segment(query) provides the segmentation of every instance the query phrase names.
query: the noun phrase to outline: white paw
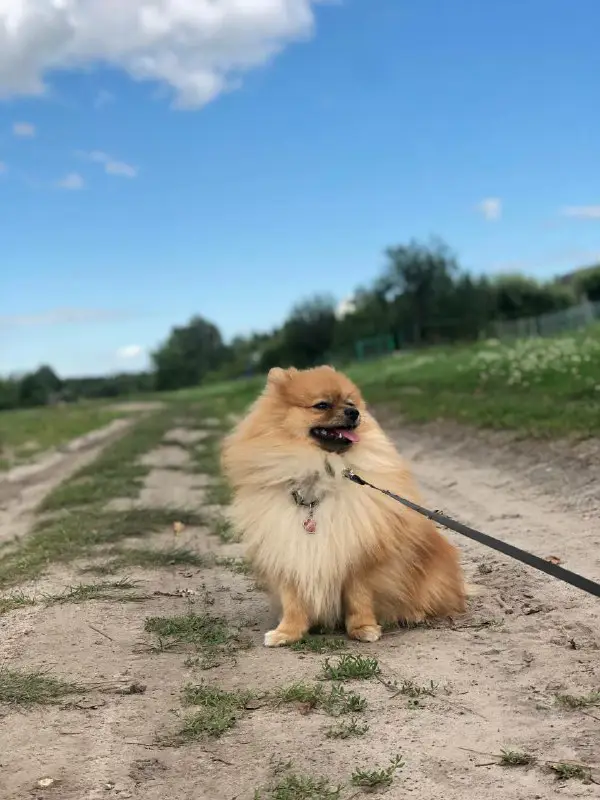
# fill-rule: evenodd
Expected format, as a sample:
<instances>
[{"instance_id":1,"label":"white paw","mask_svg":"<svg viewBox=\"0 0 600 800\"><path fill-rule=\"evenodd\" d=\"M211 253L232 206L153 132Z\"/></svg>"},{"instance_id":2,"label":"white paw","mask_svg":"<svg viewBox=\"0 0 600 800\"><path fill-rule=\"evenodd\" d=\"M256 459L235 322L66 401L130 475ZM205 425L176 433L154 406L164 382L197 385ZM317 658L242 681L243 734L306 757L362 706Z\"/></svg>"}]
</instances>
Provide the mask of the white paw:
<instances>
[{"instance_id":1,"label":"white paw","mask_svg":"<svg viewBox=\"0 0 600 800\"><path fill-rule=\"evenodd\" d=\"M264 645L267 647L277 647L285 645L295 640L277 629L272 630L267 632L264 637Z\"/></svg>"},{"instance_id":2,"label":"white paw","mask_svg":"<svg viewBox=\"0 0 600 800\"><path fill-rule=\"evenodd\" d=\"M366 626L349 631L349 636L352 638L362 642L369 643L378 641L381 637L382 633L382 628L378 625L373 626Z\"/></svg>"}]
</instances>

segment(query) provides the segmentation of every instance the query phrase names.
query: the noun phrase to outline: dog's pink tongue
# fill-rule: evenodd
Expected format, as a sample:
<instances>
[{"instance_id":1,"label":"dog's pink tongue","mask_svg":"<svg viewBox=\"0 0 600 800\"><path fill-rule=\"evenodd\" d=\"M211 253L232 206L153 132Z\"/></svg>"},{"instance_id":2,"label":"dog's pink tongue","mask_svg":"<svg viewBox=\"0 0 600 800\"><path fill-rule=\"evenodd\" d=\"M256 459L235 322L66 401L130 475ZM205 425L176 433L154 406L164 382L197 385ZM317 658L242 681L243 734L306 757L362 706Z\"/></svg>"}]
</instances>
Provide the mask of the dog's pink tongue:
<instances>
[{"instance_id":1,"label":"dog's pink tongue","mask_svg":"<svg viewBox=\"0 0 600 800\"><path fill-rule=\"evenodd\" d=\"M346 429L343 429L342 433L343 437L352 442L355 443L359 441L359 438L358 434L354 431Z\"/></svg>"}]
</instances>

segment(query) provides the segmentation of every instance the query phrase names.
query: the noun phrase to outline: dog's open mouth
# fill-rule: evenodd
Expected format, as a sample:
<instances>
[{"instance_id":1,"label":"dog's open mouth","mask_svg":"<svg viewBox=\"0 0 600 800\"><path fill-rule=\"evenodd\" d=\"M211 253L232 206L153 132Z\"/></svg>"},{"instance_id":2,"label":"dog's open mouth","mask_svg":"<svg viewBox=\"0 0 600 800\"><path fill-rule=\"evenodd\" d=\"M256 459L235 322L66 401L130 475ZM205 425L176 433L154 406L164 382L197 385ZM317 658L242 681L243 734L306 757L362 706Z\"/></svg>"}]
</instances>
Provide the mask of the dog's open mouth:
<instances>
[{"instance_id":1,"label":"dog's open mouth","mask_svg":"<svg viewBox=\"0 0 600 800\"><path fill-rule=\"evenodd\" d=\"M311 436L315 439L324 444L328 444L338 446L348 446L359 441L359 436L355 429L342 427L315 427L310 430Z\"/></svg>"}]
</instances>

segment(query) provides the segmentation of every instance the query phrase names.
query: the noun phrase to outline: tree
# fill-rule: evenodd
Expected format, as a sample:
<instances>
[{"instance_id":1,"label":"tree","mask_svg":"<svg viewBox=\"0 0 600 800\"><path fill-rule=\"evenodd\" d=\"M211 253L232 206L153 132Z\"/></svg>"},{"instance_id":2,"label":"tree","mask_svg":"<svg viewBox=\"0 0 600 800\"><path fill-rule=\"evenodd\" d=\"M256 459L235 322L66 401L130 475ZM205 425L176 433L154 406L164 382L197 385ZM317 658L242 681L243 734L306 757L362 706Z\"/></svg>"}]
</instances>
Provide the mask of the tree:
<instances>
[{"instance_id":1,"label":"tree","mask_svg":"<svg viewBox=\"0 0 600 800\"><path fill-rule=\"evenodd\" d=\"M152 356L156 374L156 389L161 390L171 390L200 384L206 375L220 366L227 356L227 349L223 342L219 329L212 323L199 316L194 316L186 326L173 328L167 340Z\"/></svg>"},{"instance_id":2,"label":"tree","mask_svg":"<svg viewBox=\"0 0 600 800\"><path fill-rule=\"evenodd\" d=\"M409 330L408 334L417 344L430 338L440 306L440 297L452 290L453 279L458 270L456 259L448 247L439 239L433 239L427 244L420 244L414 240L407 244L388 248L385 252L388 261L384 274L378 282L378 289L384 292L395 308L396 326Z\"/></svg>"},{"instance_id":3,"label":"tree","mask_svg":"<svg viewBox=\"0 0 600 800\"><path fill-rule=\"evenodd\" d=\"M334 340L334 332L336 327L335 304L333 298L327 295L316 295L301 302L294 307L281 329L275 332L268 343L263 347L259 364L261 370L265 371L275 366L306 368L314 366L328 359Z\"/></svg>"},{"instance_id":4,"label":"tree","mask_svg":"<svg viewBox=\"0 0 600 800\"><path fill-rule=\"evenodd\" d=\"M583 270L575 276L575 285L579 294L584 295L592 302L596 302L600 301L600 264Z\"/></svg>"},{"instance_id":5,"label":"tree","mask_svg":"<svg viewBox=\"0 0 600 800\"><path fill-rule=\"evenodd\" d=\"M573 305L574 299L573 292L569 287L554 283L540 283L534 279L518 274L508 274L497 277L492 285L495 297L495 318L502 320L512 320L521 318L537 316L546 313L561 310Z\"/></svg>"},{"instance_id":6,"label":"tree","mask_svg":"<svg viewBox=\"0 0 600 800\"><path fill-rule=\"evenodd\" d=\"M62 382L50 366L42 366L33 373L26 374L20 382L19 389L19 405L27 407L32 407L46 405L58 396L62 386Z\"/></svg>"},{"instance_id":7,"label":"tree","mask_svg":"<svg viewBox=\"0 0 600 800\"><path fill-rule=\"evenodd\" d=\"M0 378L0 411L17 408L19 404L19 395L20 385L18 379L9 377L5 379Z\"/></svg>"}]
</instances>

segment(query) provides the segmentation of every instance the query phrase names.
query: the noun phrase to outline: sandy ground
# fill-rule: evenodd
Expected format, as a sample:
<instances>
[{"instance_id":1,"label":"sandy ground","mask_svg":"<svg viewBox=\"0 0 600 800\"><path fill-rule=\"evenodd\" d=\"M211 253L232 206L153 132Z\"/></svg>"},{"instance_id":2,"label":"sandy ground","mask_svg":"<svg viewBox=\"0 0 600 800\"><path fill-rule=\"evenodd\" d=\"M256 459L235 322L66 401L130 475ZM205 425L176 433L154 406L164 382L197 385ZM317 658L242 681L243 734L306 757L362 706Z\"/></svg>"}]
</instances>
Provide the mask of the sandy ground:
<instances>
[{"instance_id":1,"label":"sandy ground","mask_svg":"<svg viewBox=\"0 0 600 800\"><path fill-rule=\"evenodd\" d=\"M156 743L179 725L183 712L180 691L188 681L269 693L296 680L315 680L325 656L262 648L262 634L273 622L268 602L249 578L221 567L126 571L149 599L136 603L98 602L22 609L0 617L0 663L10 667L51 669L57 675L104 688L77 700L31 710L0 707L0 799L14 800L23 798L185 800L253 800L256 788L270 783L276 761L293 761L296 771L346 784L354 768L385 767L394 755L401 754L405 763L385 797L423 800L521 800L600 797L600 785L578 780L560 781L542 765L547 759L592 764L594 780L600 780L600 709L565 711L553 702L556 692L583 694L600 689L600 603L596 600L463 539L459 541L466 571L481 589L466 618L434 627L392 632L376 645L350 644L349 651L378 658L384 681L436 682L438 690L415 705L377 680L351 683L369 702L361 717L370 727L365 736L340 741L325 738L323 730L335 721L320 712L259 702L245 710L236 726L221 737L174 747ZM588 457L583 477L571 462L547 461L548 450L447 433L434 427L428 430L400 429L396 440L413 464L430 505L540 555L559 557L565 566L600 580L599 462ZM207 609L242 629L255 645L205 672L186 665L186 654L179 651L152 652L143 629L146 617L185 614L191 606L198 614ZM148 454L148 463L154 464L139 502L202 508L206 479L186 472L185 457L171 445ZM185 529L177 538L171 529L148 540L155 546L183 545L228 556L239 554L238 545L223 545L205 529ZM77 564L56 570L23 590L40 594L82 581ZM493 762L502 748L524 749L538 756L539 766L507 768ZM117 694L114 690L134 682L147 686L144 694ZM10 501L0 522L3 535L11 526ZM362 797L360 789L344 788L342 798Z\"/></svg>"}]
</instances>

